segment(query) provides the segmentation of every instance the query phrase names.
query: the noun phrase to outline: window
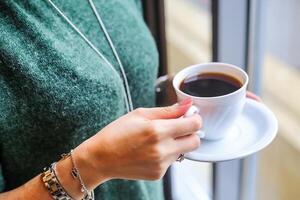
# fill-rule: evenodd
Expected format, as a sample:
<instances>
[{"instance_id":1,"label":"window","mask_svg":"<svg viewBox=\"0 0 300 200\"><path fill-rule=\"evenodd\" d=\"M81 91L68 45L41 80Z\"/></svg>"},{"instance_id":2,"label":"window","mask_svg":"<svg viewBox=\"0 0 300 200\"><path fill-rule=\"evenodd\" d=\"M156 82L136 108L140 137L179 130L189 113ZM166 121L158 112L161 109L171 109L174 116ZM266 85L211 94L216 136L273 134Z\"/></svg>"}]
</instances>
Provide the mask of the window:
<instances>
[{"instance_id":1,"label":"window","mask_svg":"<svg viewBox=\"0 0 300 200\"><path fill-rule=\"evenodd\" d=\"M255 155L239 160L213 164L188 161L172 165L172 179L173 195L175 200L187 199L196 200L200 199L229 200L263 200L268 199L277 200L286 199L293 200L299 199L300 193L300 155L300 60L298 55L300 51L300 40L298 35L300 28L300 16L299 12L300 4L299 0L288 0L283 2L279 0L266 1L254 0L228 0L224 1L216 0L165 0L168 71L173 74L185 67L195 63L210 62L211 60L232 63L243 68L248 72L250 79L249 89L261 95L265 104L273 110L279 121L279 132L277 138L269 147Z\"/></svg>"},{"instance_id":2,"label":"window","mask_svg":"<svg viewBox=\"0 0 300 200\"><path fill-rule=\"evenodd\" d=\"M211 37L212 33L211 28L211 8L210 1L206 0L165 0L166 18L166 34L167 42L168 68L169 73L173 74L185 67L193 64L207 62L211 62ZM183 162L174 164L171 171L172 177L172 182L173 200L182 200L186 199L197 200L197 199L206 200L211 199L212 193L212 164L208 163L202 163L186 160Z\"/></svg>"},{"instance_id":3,"label":"window","mask_svg":"<svg viewBox=\"0 0 300 200\"><path fill-rule=\"evenodd\" d=\"M299 199L300 193L300 103L300 61L299 57L300 49L300 41L299 37L300 25L300 15L299 10L300 6L300 2L296 0L288 0L284 2L276 0L266 2L264 18L265 28L263 38L265 38L265 51L263 55L262 78L262 96L264 101L275 113L279 122L279 129L278 136L274 142L264 151L260 152L258 166L257 193L257 200L269 199L276 200L286 199L293 200Z\"/></svg>"},{"instance_id":4,"label":"window","mask_svg":"<svg viewBox=\"0 0 300 200\"><path fill-rule=\"evenodd\" d=\"M175 73L184 67L194 64L204 62L211 62L211 42L212 31L211 28L211 14L210 1L206 0L165 0L166 14L166 27L167 45L168 59L169 69L170 73Z\"/></svg>"}]
</instances>

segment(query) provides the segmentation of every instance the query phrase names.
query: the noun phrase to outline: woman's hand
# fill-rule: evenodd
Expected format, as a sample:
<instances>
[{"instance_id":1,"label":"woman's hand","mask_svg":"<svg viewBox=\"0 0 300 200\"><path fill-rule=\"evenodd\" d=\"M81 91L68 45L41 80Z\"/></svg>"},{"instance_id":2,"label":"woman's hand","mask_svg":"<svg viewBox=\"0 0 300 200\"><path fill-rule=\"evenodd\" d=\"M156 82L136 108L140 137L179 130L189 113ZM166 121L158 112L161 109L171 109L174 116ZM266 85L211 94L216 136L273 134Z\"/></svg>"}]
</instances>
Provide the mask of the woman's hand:
<instances>
[{"instance_id":1,"label":"woman's hand","mask_svg":"<svg viewBox=\"0 0 300 200\"><path fill-rule=\"evenodd\" d=\"M79 170L85 184L90 191L100 184L108 180L116 178L131 179L140 179L153 180L161 178L171 163L175 161L181 153L185 153L197 149L200 143L200 138L194 133L200 128L202 124L200 116L196 115L186 118L180 118L188 109L192 103L191 98L178 104L169 107L153 108L141 108L121 117L107 126L94 136L84 142L75 149L73 153L73 157ZM41 180L40 174L25 184L14 190L0 194L0 199L19 199L20 195L24 199L52 199ZM57 163L56 171L58 175L60 182L72 197L76 199L81 199L83 195L80 189L81 187L78 181L73 178L70 173L72 171L73 165L70 159L66 159ZM247 97L261 102L259 97L247 91Z\"/></svg>"},{"instance_id":2,"label":"woman's hand","mask_svg":"<svg viewBox=\"0 0 300 200\"><path fill-rule=\"evenodd\" d=\"M249 98L255 100L259 102L262 102L261 98L253 93L249 91L248 90L246 94L247 98Z\"/></svg>"},{"instance_id":3,"label":"woman's hand","mask_svg":"<svg viewBox=\"0 0 300 200\"><path fill-rule=\"evenodd\" d=\"M80 155L80 149L85 149L85 152L88 152L88 157L90 165L90 176L95 177L93 186L97 185L97 176L103 176L104 173L107 179L121 178L124 179L134 179L155 180L161 178L164 174L169 166L177 159L180 154L192 151L199 147L200 143L200 138L194 133L201 128L201 119L199 115L195 115L187 118L180 118L188 109L192 104L192 100L188 99L178 104L169 107L153 108L139 108L111 123L94 136L79 146L75 152ZM85 177L89 177L86 173Z\"/></svg>"},{"instance_id":4,"label":"woman's hand","mask_svg":"<svg viewBox=\"0 0 300 200\"><path fill-rule=\"evenodd\" d=\"M153 180L161 178L170 164L176 160L181 153L185 153L197 149L200 143L199 137L195 133L201 126L202 122L198 114L188 118L180 118L188 109L192 103L190 99L181 103L169 107L155 108L140 108L122 117L108 125L97 134L80 145L74 150L73 157L79 170L85 184L90 191L100 184L110 179L118 178L131 179L142 179ZM0 194L0 199L18 199L21 195L23 199L52 199L41 180L40 174L25 184L14 190ZM61 183L69 194L76 199L82 199L82 194L79 182L72 177L70 173L72 171L73 165L70 159L66 159L57 163L56 171ZM247 97L260 101L260 98L252 93L247 92Z\"/></svg>"}]
</instances>

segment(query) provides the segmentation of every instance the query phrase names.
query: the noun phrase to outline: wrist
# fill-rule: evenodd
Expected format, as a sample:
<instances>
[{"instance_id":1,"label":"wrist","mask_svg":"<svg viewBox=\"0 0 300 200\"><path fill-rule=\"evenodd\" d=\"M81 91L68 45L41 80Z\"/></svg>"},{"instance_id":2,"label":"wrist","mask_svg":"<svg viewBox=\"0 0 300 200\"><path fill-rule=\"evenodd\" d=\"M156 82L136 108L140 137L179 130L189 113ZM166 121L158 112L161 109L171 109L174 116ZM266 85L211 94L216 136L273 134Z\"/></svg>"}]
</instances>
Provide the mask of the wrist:
<instances>
[{"instance_id":1,"label":"wrist","mask_svg":"<svg viewBox=\"0 0 300 200\"><path fill-rule=\"evenodd\" d=\"M74 198L75 199L81 199L83 196L83 194L80 189L80 185L79 182L72 177L71 173L73 166L70 157L67 158L62 160L61 159L58 163L57 161L55 169L56 176L60 184L68 194L70 196Z\"/></svg>"},{"instance_id":2,"label":"wrist","mask_svg":"<svg viewBox=\"0 0 300 200\"><path fill-rule=\"evenodd\" d=\"M107 162L105 162L104 156L96 154L96 151L94 151L88 146L88 142L84 142L75 149L74 148L73 157L75 162L83 180L88 190L92 190L99 185L111 179L111 177L108 172Z\"/></svg>"},{"instance_id":3,"label":"wrist","mask_svg":"<svg viewBox=\"0 0 300 200\"><path fill-rule=\"evenodd\" d=\"M74 149L72 154L74 162L79 173L87 190L90 191L94 190L94 188L101 184L110 179L101 167L102 166L95 163L96 160L94 154L88 150L84 143ZM80 199L84 196L81 190L81 186L79 181L73 177L71 173L74 166L72 162L71 157L66 157L68 158L62 160L57 163L56 168L57 175L61 184L70 196L76 199Z\"/></svg>"}]
</instances>

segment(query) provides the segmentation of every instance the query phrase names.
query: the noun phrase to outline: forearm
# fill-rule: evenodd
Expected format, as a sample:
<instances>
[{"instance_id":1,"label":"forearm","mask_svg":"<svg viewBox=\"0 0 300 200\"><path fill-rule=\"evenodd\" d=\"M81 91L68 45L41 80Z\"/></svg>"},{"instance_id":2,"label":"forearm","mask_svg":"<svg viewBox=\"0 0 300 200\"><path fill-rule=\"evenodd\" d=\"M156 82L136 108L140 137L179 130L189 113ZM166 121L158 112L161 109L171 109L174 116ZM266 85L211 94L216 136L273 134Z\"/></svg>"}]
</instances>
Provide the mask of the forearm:
<instances>
[{"instance_id":1,"label":"forearm","mask_svg":"<svg viewBox=\"0 0 300 200\"><path fill-rule=\"evenodd\" d=\"M102 183L108 180L107 176L102 175L101 168L95 169L93 166L93 158L89 156L87 152L83 146L78 146L74 151L74 159L85 184L89 191L93 190L97 186ZM49 200L53 200L42 179L40 174L29 181L23 185L13 190L0 194L0 200L5 200L9 199L12 200L29 200L36 199ZM61 184L69 195L75 199L80 199L84 196L80 189L80 184L78 180L73 178L71 174L71 171L73 167L70 157L68 159L62 160L57 163L56 170L57 175L59 180Z\"/></svg>"},{"instance_id":2,"label":"forearm","mask_svg":"<svg viewBox=\"0 0 300 200\"><path fill-rule=\"evenodd\" d=\"M25 184L13 190L0 194L0 200L8 200L6 199L15 200L27 200L38 199L49 200L53 200L43 183L41 179L40 174L29 181Z\"/></svg>"}]
</instances>

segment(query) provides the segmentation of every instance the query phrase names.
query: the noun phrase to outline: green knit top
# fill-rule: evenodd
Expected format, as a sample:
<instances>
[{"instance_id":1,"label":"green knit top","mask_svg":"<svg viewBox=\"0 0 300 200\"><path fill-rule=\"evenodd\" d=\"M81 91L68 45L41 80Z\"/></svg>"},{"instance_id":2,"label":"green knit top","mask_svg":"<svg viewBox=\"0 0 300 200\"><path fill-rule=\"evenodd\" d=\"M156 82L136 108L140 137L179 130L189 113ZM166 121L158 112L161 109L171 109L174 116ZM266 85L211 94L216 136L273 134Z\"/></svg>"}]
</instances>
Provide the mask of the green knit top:
<instances>
[{"instance_id":1,"label":"green knit top","mask_svg":"<svg viewBox=\"0 0 300 200\"><path fill-rule=\"evenodd\" d=\"M59 159L59 155L72 149L126 112L122 87L122 80L95 52L50 5L47 0L0 0L0 160L1 166L0 191L10 190L23 184L41 172L44 167ZM94 0L97 9L100 14L111 37L125 69L128 80L134 107L150 107L155 105L154 83L157 75L158 56L154 41L143 20L140 0ZM55 3L106 57L120 74L118 64L108 43L87 0L53 0ZM120 180L112 180L101 185L95 191L96 199L123 200L158 200L163 199L161 182Z\"/></svg>"}]
</instances>

